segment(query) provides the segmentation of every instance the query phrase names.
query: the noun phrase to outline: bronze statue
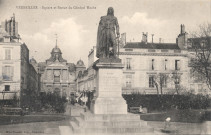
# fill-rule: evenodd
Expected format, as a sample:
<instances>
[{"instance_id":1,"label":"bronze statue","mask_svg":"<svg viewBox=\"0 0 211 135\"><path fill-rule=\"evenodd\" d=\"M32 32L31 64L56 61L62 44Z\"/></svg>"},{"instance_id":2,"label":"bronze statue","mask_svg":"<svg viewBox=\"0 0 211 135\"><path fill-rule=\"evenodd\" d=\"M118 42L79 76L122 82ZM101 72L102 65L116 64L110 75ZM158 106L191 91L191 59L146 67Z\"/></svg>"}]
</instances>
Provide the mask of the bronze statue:
<instances>
[{"instance_id":1,"label":"bronze statue","mask_svg":"<svg viewBox=\"0 0 211 135\"><path fill-rule=\"evenodd\" d=\"M119 38L119 27L117 18L114 15L114 9L111 7L109 7L107 12L107 16L102 16L101 19L99 23L97 37L97 46L96 44L97 49L96 56L99 58L116 58L117 50L117 38ZM116 34L115 32L116 30Z\"/></svg>"}]
</instances>

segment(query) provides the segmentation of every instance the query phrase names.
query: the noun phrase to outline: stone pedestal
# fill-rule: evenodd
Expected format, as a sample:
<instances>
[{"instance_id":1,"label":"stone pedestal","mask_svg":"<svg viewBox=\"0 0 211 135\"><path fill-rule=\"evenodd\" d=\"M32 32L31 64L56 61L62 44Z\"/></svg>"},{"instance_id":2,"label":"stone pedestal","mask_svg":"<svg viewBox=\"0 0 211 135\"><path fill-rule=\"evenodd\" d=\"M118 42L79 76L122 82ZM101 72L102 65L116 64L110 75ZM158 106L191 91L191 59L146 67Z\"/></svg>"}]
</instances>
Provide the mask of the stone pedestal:
<instances>
[{"instance_id":1,"label":"stone pedestal","mask_svg":"<svg viewBox=\"0 0 211 135\"><path fill-rule=\"evenodd\" d=\"M99 59L94 65L97 75L96 80L97 86L96 97L93 99L91 107L91 111L95 114L127 114L127 105L125 100L123 99L122 94L122 69L123 67L120 59Z\"/></svg>"}]
</instances>

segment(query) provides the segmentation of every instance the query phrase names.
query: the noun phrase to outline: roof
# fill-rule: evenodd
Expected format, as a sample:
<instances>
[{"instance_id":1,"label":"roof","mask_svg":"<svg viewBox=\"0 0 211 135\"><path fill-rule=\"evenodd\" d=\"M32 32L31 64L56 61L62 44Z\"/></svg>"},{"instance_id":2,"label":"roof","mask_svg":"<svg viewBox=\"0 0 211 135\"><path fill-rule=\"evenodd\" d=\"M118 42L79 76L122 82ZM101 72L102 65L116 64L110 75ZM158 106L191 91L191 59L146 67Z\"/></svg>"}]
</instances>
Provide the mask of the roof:
<instances>
[{"instance_id":1,"label":"roof","mask_svg":"<svg viewBox=\"0 0 211 135\"><path fill-rule=\"evenodd\" d=\"M61 53L61 52L60 48L56 47L54 48L53 48L51 53Z\"/></svg>"},{"instance_id":2,"label":"roof","mask_svg":"<svg viewBox=\"0 0 211 135\"><path fill-rule=\"evenodd\" d=\"M44 62L39 62L38 65L40 69L40 71L44 71L46 66L46 63Z\"/></svg>"},{"instance_id":3,"label":"roof","mask_svg":"<svg viewBox=\"0 0 211 135\"><path fill-rule=\"evenodd\" d=\"M81 59L77 62L77 66L85 66L83 61Z\"/></svg>"},{"instance_id":4,"label":"roof","mask_svg":"<svg viewBox=\"0 0 211 135\"><path fill-rule=\"evenodd\" d=\"M129 42L122 48L136 48L151 49L180 49L178 45L175 43L152 43L138 42Z\"/></svg>"},{"instance_id":5,"label":"roof","mask_svg":"<svg viewBox=\"0 0 211 135\"><path fill-rule=\"evenodd\" d=\"M67 63L67 64L69 67L69 72L74 72L75 70L75 64L73 63Z\"/></svg>"}]
</instances>

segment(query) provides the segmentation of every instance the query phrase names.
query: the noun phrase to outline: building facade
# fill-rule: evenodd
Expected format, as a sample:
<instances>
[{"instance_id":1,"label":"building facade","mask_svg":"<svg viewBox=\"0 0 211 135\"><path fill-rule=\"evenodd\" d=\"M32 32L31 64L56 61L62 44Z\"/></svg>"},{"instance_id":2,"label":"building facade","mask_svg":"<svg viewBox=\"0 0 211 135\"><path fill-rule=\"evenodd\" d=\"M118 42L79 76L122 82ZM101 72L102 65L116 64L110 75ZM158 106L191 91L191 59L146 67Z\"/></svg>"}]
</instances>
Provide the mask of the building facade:
<instances>
[{"instance_id":1,"label":"building facade","mask_svg":"<svg viewBox=\"0 0 211 135\"><path fill-rule=\"evenodd\" d=\"M3 22L0 29L0 92L1 90L0 99L3 100L8 101L8 102L17 97L18 101L17 105L20 106L25 106L29 105L30 102L33 102L31 97L37 97L37 96L39 92L39 76L35 69L34 68L29 62L29 51L25 43L20 42L20 36L18 33L18 24L15 20L15 16L13 14L13 17L8 21ZM31 100L26 100L28 98Z\"/></svg>"},{"instance_id":2,"label":"building facade","mask_svg":"<svg viewBox=\"0 0 211 135\"><path fill-rule=\"evenodd\" d=\"M128 43L121 49L120 54L120 59L122 59L122 64L124 65L123 72L123 79L122 77L123 82L122 86L123 94L139 93L146 94L156 94L157 92L165 94L170 93L176 93L176 85L186 86L188 79L188 66L187 68L188 59L186 51L180 50L176 44L160 43L153 43L140 42L136 43ZM178 76L178 80L174 80L173 76Z\"/></svg>"},{"instance_id":3,"label":"building facade","mask_svg":"<svg viewBox=\"0 0 211 135\"><path fill-rule=\"evenodd\" d=\"M76 92L76 85L75 81L76 77L81 70L85 69L85 65L84 65L83 61L79 60L76 65L73 63L68 63L67 60L66 60L62 58L62 53L59 47L57 45L52 49L51 53L51 57L44 62L42 62L38 63L37 68L38 71L41 75L41 81L40 79L41 85L41 92L46 93L57 93L58 95L68 97Z\"/></svg>"},{"instance_id":4,"label":"building facade","mask_svg":"<svg viewBox=\"0 0 211 135\"><path fill-rule=\"evenodd\" d=\"M96 71L92 68L93 64L98 58L96 56L96 47L94 46L89 53L88 58L88 66L86 70L85 69L80 71L76 79L77 88L77 92L88 91L92 91L96 90Z\"/></svg>"}]
</instances>

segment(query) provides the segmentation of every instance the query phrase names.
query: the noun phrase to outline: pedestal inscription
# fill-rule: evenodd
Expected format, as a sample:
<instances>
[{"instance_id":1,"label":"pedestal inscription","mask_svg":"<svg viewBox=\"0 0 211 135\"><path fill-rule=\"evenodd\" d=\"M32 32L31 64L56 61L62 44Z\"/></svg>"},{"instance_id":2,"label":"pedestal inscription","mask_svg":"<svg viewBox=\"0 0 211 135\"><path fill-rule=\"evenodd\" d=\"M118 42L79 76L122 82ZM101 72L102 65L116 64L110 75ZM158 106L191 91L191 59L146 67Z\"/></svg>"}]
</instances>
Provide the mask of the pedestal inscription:
<instances>
[{"instance_id":1,"label":"pedestal inscription","mask_svg":"<svg viewBox=\"0 0 211 135\"><path fill-rule=\"evenodd\" d=\"M96 68L97 74L97 91L96 95L97 95L96 99L93 100L92 108L91 109L93 113L98 114L127 114L127 105L125 100L123 99L122 94L121 86L122 74L122 67L121 63L112 64L112 65L108 63L107 64L103 63L104 64L98 63L96 64L97 70Z\"/></svg>"}]
</instances>

